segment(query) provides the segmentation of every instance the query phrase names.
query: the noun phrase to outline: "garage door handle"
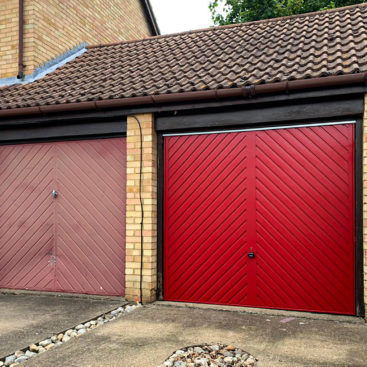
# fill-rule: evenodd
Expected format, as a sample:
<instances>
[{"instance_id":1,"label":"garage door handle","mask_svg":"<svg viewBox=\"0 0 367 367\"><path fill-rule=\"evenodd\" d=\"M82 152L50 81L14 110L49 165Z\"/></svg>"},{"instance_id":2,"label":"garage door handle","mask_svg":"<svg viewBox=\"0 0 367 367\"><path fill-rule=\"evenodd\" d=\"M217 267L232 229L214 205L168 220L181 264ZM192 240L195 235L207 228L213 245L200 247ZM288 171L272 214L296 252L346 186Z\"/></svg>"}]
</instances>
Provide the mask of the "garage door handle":
<instances>
[{"instance_id":1,"label":"garage door handle","mask_svg":"<svg viewBox=\"0 0 367 367\"><path fill-rule=\"evenodd\" d=\"M52 193L53 198L57 198L58 194L56 190L53 190Z\"/></svg>"},{"instance_id":2,"label":"garage door handle","mask_svg":"<svg viewBox=\"0 0 367 367\"><path fill-rule=\"evenodd\" d=\"M255 255L253 251L251 251L248 253L248 257L252 259L253 257L254 259Z\"/></svg>"}]
</instances>

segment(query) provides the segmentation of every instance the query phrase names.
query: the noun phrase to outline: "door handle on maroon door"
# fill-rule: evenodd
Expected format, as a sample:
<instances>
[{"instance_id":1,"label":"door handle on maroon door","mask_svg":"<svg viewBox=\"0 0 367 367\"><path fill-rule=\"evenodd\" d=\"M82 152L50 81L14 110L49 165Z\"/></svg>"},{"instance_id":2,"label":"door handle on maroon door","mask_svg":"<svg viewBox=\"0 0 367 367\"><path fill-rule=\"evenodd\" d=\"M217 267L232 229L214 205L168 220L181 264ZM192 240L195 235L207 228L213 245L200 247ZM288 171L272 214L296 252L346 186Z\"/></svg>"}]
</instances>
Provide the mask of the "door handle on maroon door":
<instances>
[{"instance_id":1,"label":"door handle on maroon door","mask_svg":"<svg viewBox=\"0 0 367 367\"><path fill-rule=\"evenodd\" d=\"M57 198L58 194L59 193L55 190L53 190L52 193L53 198Z\"/></svg>"}]
</instances>

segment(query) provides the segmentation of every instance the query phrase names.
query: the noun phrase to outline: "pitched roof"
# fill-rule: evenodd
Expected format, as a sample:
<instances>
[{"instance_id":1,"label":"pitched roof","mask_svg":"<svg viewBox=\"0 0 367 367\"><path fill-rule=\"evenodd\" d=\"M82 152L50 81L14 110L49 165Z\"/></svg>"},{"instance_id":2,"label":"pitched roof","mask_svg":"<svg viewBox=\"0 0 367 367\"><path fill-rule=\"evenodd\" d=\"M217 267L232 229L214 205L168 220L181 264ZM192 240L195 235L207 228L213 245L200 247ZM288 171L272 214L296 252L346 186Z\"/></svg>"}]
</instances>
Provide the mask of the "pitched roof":
<instances>
[{"instance_id":1,"label":"pitched roof","mask_svg":"<svg viewBox=\"0 0 367 367\"><path fill-rule=\"evenodd\" d=\"M82 55L41 79L27 85L16 85L0 89L0 109L8 109L115 99L152 95L232 88L252 85L367 72L367 4L358 5L334 10L227 26L218 27L115 44L92 46Z\"/></svg>"}]
</instances>

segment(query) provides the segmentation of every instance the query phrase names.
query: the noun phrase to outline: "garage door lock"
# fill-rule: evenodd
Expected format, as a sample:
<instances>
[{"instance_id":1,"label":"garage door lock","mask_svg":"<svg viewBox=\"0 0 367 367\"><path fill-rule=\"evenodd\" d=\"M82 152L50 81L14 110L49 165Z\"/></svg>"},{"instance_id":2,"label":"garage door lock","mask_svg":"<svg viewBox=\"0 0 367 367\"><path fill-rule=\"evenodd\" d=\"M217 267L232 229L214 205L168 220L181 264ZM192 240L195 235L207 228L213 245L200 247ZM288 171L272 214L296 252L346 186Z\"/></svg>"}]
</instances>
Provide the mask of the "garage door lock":
<instances>
[{"instance_id":1,"label":"garage door lock","mask_svg":"<svg viewBox=\"0 0 367 367\"><path fill-rule=\"evenodd\" d=\"M58 194L59 193L55 190L53 190L52 193L53 198L57 198Z\"/></svg>"},{"instance_id":2,"label":"garage door lock","mask_svg":"<svg viewBox=\"0 0 367 367\"><path fill-rule=\"evenodd\" d=\"M248 254L248 257L252 259L253 258L255 258L255 255L252 249L251 250Z\"/></svg>"}]
</instances>

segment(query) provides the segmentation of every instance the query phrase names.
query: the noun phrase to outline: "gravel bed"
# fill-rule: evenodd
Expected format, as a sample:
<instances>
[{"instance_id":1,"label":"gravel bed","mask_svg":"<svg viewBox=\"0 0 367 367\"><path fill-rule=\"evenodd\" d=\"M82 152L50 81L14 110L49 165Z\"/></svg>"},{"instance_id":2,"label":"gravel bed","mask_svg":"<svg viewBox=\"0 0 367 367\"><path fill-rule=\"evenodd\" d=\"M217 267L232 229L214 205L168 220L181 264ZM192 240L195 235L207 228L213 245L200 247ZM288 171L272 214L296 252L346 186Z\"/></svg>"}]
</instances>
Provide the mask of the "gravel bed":
<instances>
[{"instance_id":1,"label":"gravel bed","mask_svg":"<svg viewBox=\"0 0 367 367\"><path fill-rule=\"evenodd\" d=\"M231 345L214 344L216 345L204 345L187 347L176 351L162 364L158 367L227 367L231 366L236 367L253 367L256 363L256 359L248 353Z\"/></svg>"},{"instance_id":2,"label":"gravel bed","mask_svg":"<svg viewBox=\"0 0 367 367\"><path fill-rule=\"evenodd\" d=\"M134 310L142 305L139 304L135 305L127 305L123 307L120 307L97 318L91 320L82 324L80 324L73 328L59 333L37 343L31 345L23 350L19 350L12 354L3 358L0 358L0 367L6 366L13 367L17 366L29 359L60 345L76 337L78 337L100 326Z\"/></svg>"}]
</instances>

